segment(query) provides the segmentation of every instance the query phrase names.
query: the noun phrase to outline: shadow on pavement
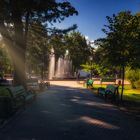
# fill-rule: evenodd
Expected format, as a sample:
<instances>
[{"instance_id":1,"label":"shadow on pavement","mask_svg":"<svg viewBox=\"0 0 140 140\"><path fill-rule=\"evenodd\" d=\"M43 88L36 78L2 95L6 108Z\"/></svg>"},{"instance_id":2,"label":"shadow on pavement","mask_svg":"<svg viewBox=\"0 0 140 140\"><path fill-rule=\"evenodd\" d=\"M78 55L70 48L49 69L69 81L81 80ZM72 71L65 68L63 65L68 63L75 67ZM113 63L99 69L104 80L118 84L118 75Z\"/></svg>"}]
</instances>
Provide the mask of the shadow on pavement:
<instances>
[{"instance_id":1,"label":"shadow on pavement","mask_svg":"<svg viewBox=\"0 0 140 140\"><path fill-rule=\"evenodd\" d=\"M139 122L134 120L117 109L114 105L107 103L99 98L95 97L89 90L81 88L74 88L63 86L53 86L53 84L50 88L38 95L37 100L30 106L15 120L3 130L0 134L2 140L78 140L105 140L103 139L112 140L138 140L140 137L140 127Z\"/></svg>"}]
</instances>

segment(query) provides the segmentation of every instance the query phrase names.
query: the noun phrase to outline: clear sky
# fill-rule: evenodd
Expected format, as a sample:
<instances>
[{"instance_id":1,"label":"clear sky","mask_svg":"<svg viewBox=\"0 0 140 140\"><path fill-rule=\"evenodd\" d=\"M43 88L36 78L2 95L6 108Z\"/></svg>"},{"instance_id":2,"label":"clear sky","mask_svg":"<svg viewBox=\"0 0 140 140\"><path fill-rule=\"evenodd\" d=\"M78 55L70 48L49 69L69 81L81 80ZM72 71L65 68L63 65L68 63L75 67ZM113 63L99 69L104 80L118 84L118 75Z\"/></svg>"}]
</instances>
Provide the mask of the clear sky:
<instances>
[{"instance_id":1,"label":"clear sky","mask_svg":"<svg viewBox=\"0 0 140 140\"><path fill-rule=\"evenodd\" d=\"M104 26L106 23L106 16L111 16L115 13L116 14L121 11L131 10L133 14L134 14L140 11L140 0L68 0L72 5L73 6L78 10L79 14L78 16L74 16L64 19L66 20L59 24L57 24L57 27L62 28L66 28L72 25L72 24L76 24L78 25L78 29L83 35L88 36L90 40L94 40L101 37L105 36L105 35L101 30Z\"/></svg>"}]
</instances>

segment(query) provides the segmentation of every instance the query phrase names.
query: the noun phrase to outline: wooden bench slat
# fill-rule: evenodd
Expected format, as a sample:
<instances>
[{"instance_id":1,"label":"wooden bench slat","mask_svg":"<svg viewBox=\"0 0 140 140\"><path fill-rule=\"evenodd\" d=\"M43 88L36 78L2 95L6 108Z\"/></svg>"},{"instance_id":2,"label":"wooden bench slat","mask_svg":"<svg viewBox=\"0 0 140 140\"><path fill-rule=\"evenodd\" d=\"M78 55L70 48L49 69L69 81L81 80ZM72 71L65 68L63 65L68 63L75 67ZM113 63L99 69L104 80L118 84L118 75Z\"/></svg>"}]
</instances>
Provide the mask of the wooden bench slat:
<instances>
[{"instance_id":1,"label":"wooden bench slat","mask_svg":"<svg viewBox=\"0 0 140 140\"><path fill-rule=\"evenodd\" d=\"M13 110L13 111L25 106L26 102L28 102L34 99L36 95L34 94L36 93L34 93L30 91L30 92L25 90L23 86L17 86L13 87L8 87L1 90L0 91L0 104L2 104L3 106L1 107L0 108L0 112L3 112L3 115L0 115L1 118L1 116L5 116L5 114L6 112L5 112L1 111L4 110L4 105L4 103L6 107L6 101L9 100L10 100L9 106L13 106L10 108L13 108L10 110L9 108L9 112L8 113L7 111L7 116L10 114L11 110ZM3 91L5 91L5 95L4 93ZM6 108L5 110L6 111Z\"/></svg>"},{"instance_id":2,"label":"wooden bench slat","mask_svg":"<svg viewBox=\"0 0 140 140\"><path fill-rule=\"evenodd\" d=\"M109 84L109 86L108 84L106 88L98 88L98 94L103 96L104 97L106 98L104 99L111 98L113 99L111 100L116 100L116 96L117 96L119 92L118 91L118 85L113 85Z\"/></svg>"}]
</instances>

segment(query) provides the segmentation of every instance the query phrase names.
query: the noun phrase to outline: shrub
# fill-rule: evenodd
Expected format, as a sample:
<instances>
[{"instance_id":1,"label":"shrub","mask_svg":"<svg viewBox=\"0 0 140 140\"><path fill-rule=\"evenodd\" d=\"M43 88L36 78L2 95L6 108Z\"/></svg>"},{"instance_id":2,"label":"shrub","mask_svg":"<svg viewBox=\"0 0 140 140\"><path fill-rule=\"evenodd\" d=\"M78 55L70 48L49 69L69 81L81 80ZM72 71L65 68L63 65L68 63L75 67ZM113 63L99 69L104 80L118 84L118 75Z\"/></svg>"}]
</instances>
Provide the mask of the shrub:
<instances>
[{"instance_id":1,"label":"shrub","mask_svg":"<svg viewBox=\"0 0 140 140\"><path fill-rule=\"evenodd\" d=\"M132 88L138 88L140 84L140 69L135 69L137 70L128 69L127 67L126 76L126 77L131 83Z\"/></svg>"},{"instance_id":2,"label":"shrub","mask_svg":"<svg viewBox=\"0 0 140 140\"><path fill-rule=\"evenodd\" d=\"M140 90L140 80L136 81L134 84L138 90L139 88Z\"/></svg>"}]
</instances>

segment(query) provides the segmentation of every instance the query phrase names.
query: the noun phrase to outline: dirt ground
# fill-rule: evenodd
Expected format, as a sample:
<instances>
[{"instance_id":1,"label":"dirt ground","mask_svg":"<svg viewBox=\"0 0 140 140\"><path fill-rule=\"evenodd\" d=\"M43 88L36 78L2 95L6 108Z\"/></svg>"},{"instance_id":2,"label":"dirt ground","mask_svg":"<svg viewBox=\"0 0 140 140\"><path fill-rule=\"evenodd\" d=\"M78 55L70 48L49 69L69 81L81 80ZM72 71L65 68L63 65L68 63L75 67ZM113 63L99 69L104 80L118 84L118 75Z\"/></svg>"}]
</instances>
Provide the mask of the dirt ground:
<instances>
[{"instance_id":1,"label":"dirt ground","mask_svg":"<svg viewBox=\"0 0 140 140\"><path fill-rule=\"evenodd\" d=\"M84 86L84 82L82 81L50 81L51 86L52 85L63 86L67 87L80 88L86 88Z\"/></svg>"},{"instance_id":2,"label":"dirt ground","mask_svg":"<svg viewBox=\"0 0 140 140\"><path fill-rule=\"evenodd\" d=\"M76 81L72 80L74 81L62 80L60 81L50 81L51 86L52 85L65 86L70 87L81 88L85 88L84 83L84 81L83 80L79 81L74 80ZM94 84L100 84L100 81L94 81ZM105 84L112 84L112 82L104 82L106 83L102 83ZM125 84L128 85L126 84L131 84L129 82L125 80ZM116 81L116 83L117 83L117 82Z\"/></svg>"}]
</instances>

